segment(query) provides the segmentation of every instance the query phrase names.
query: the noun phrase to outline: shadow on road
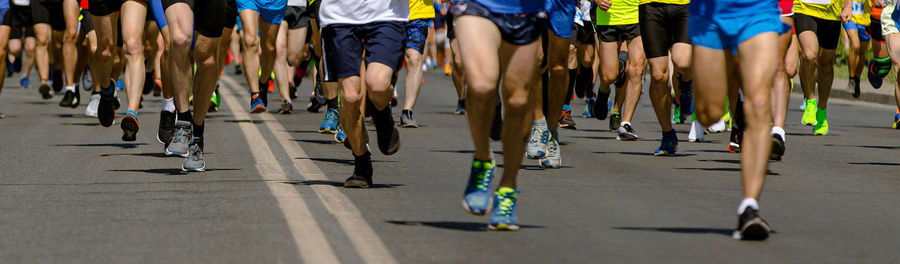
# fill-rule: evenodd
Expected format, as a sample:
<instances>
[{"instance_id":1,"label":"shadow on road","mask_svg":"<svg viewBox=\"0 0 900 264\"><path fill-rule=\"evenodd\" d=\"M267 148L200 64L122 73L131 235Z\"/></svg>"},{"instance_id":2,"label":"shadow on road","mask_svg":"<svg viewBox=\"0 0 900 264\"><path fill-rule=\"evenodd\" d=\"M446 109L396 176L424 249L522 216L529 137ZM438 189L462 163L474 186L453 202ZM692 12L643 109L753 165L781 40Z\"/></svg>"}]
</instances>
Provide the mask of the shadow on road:
<instances>
[{"instance_id":1,"label":"shadow on road","mask_svg":"<svg viewBox=\"0 0 900 264\"><path fill-rule=\"evenodd\" d=\"M184 172L179 168L158 168L156 169L133 169L111 170L107 170L114 172L139 172L151 174L176 175L188 174L188 172ZM241 170L243 169L231 168L221 168L217 169L211 168L207 168L205 172L220 171L232 171ZM197 173L205 173L203 172L194 172Z\"/></svg>"},{"instance_id":2,"label":"shadow on road","mask_svg":"<svg viewBox=\"0 0 900 264\"><path fill-rule=\"evenodd\" d=\"M877 162L851 162L847 164L854 165L870 165L889 166L900 166L900 163L895 163Z\"/></svg>"},{"instance_id":3,"label":"shadow on road","mask_svg":"<svg viewBox=\"0 0 900 264\"><path fill-rule=\"evenodd\" d=\"M333 140L315 140L297 139L290 139L293 141L308 143L320 144L325 145L330 145L339 144L339 143Z\"/></svg>"},{"instance_id":4,"label":"shadow on road","mask_svg":"<svg viewBox=\"0 0 900 264\"><path fill-rule=\"evenodd\" d=\"M147 145L147 143L90 143L88 144L56 144L50 146L63 147L116 147L128 149L143 145Z\"/></svg>"},{"instance_id":5,"label":"shadow on road","mask_svg":"<svg viewBox=\"0 0 900 264\"><path fill-rule=\"evenodd\" d=\"M466 154L473 154L474 152L474 150L457 150L439 149L432 149L431 152L451 153ZM493 151L494 154L503 155L503 151L498 151L497 150Z\"/></svg>"},{"instance_id":6,"label":"shadow on road","mask_svg":"<svg viewBox=\"0 0 900 264\"><path fill-rule=\"evenodd\" d=\"M309 158L299 157L295 159L306 159L314 161L325 162L340 164L345 165L354 165L354 160L350 159L346 159L324 158ZM379 162L377 163L386 162L396 162L398 161L384 160L372 160L372 162Z\"/></svg>"},{"instance_id":7,"label":"shadow on road","mask_svg":"<svg viewBox=\"0 0 900 264\"><path fill-rule=\"evenodd\" d=\"M696 170L711 171L732 172L741 172L741 168L678 168L676 169L687 170ZM776 176L781 174L774 172L770 170L767 170L766 174Z\"/></svg>"},{"instance_id":8,"label":"shadow on road","mask_svg":"<svg viewBox=\"0 0 900 264\"><path fill-rule=\"evenodd\" d=\"M99 126L101 125L97 122L86 122L82 123L64 123L65 125L69 125L86 126Z\"/></svg>"},{"instance_id":9,"label":"shadow on road","mask_svg":"<svg viewBox=\"0 0 900 264\"><path fill-rule=\"evenodd\" d=\"M676 227L613 227L613 229L621 230L634 231L651 231L664 232L684 234L714 234L725 235L730 237L734 231L733 229L709 228Z\"/></svg>"},{"instance_id":10,"label":"shadow on road","mask_svg":"<svg viewBox=\"0 0 900 264\"><path fill-rule=\"evenodd\" d=\"M316 185L325 185L342 188L344 187L344 182L335 181L319 180L310 180L306 181L295 181L285 182L286 184L311 186ZM376 184L371 185L370 189L391 188L406 186L403 184Z\"/></svg>"},{"instance_id":11,"label":"shadow on road","mask_svg":"<svg viewBox=\"0 0 900 264\"><path fill-rule=\"evenodd\" d=\"M246 119L240 120L234 119L232 120L224 120L224 122L231 123L245 123L260 124L265 123L265 120L250 120Z\"/></svg>"},{"instance_id":12,"label":"shadow on road","mask_svg":"<svg viewBox=\"0 0 900 264\"><path fill-rule=\"evenodd\" d=\"M150 157L167 158L172 157L160 152L148 152L144 153L121 153L103 154L99 155L103 157L114 156L133 156ZM214 153L208 153L204 152L204 155L209 155Z\"/></svg>"},{"instance_id":13,"label":"shadow on road","mask_svg":"<svg viewBox=\"0 0 900 264\"><path fill-rule=\"evenodd\" d=\"M718 159L702 159L704 160L699 160L697 161L706 162L716 162L721 163L736 164L740 164L740 160L736 160Z\"/></svg>"},{"instance_id":14,"label":"shadow on road","mask_svg":"<svg viewBox=\"0 0 900 264\"><path fill-rule=\"evenodd\" d=\"M487 223L479 222L467 222L445 221L387 221L385 222L397 225L414 226L423 226L435 228L455 230L460 231L479 232L488 230ZM524 225L520 225L519 228L547 228L543 226Z\"/></svg>"},{"instance_id":15,"label":"shadow on road","mask_svg":"<svg viewBox=\"0 0 900 264\"><path fill-rule=\"evenodd\" d=\"M646 156L653 156L655 155L651 152L610 152L596 151L598 152L593 152L591 153L600 154L621 154L625 155ZM677 153L673 156L676 157L683 157L694 156L698 154L691 154Z\"/></svg>"},{"instance_id":16,"label":"shadow on road","mask_svg":"<svg viewBox=\"0 0 900 264\"><path fill-rule=\"evenodd\" d=\"M824 144L824 146L835 147L850 147L865 148L878 149L895 150L900 149L900 146L888 146L868 145L846 145L828 144Z\"/></svg>"}]
</instances>

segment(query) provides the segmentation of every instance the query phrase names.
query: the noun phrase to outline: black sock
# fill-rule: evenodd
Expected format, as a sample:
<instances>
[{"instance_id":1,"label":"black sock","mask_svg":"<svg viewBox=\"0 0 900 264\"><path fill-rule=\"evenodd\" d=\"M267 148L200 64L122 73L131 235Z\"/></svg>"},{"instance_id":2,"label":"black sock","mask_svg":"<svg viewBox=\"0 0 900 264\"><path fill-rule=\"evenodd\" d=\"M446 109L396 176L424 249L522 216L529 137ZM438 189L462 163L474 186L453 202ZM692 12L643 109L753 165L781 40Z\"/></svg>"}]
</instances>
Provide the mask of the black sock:
<instances>
[{"instance_id":1,"label":"black sock","mask_svg":"<svg viewBox=\"0 0 900 264\"><path fill-rule=\"evenodd\" d=\"M187 111L185 112L181 112L177 113L177 120L182 121L187 121L193 124L193 120L191 111Z\"/></svg>"},{"instance_id":2,"label":"black sock","mask_svg":"<svg viewBox=\"0 0 900 264\"><path fill-rule=\"evenodd\" d=\"M339 108L339 105L337 97L329 99L326 99L326 104L329 109L334 108L336 109Z\"/></svg>"},{"instance_id":3,"label":"black sock","mask_svg":"<svg viewBox=\"0 0 900 264\"><path fill-rule=\"evenodd\" d=\"M115 92L114 85L115 87L114 83L110 83L110 85L106 87L101 86L100 93L103 96L113 96Z\"/></svg>"},{"instance_id":4,"label":"black sock","mask_svg":"<svg viewBox=\"0 0 900 264\"><path fill-rule=\"evenodd\" d=\"M204 134L204 125L197 125L196 123L192 123L193 136L202 138Z\"/></svg>"},{"instance_id":5,"label":"black sock","mask_svg":"<svg viewBox=\"0 0 900 264\"><path fill-rule=\"evenodd\" d=\"M354 173L358 176L371 177L373 172L372 165L371 156L370 152L366 151L365 153L359 156L354 155Z\"/></svg>"}]
</instances>

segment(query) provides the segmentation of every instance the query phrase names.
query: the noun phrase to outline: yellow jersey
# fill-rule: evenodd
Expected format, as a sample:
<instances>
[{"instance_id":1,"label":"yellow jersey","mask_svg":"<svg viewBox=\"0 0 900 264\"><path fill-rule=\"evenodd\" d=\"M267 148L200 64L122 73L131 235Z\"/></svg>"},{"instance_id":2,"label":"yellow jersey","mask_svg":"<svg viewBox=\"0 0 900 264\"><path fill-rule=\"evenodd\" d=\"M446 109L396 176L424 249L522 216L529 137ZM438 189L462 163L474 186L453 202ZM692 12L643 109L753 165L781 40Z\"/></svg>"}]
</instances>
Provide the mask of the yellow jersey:
<instances>
[{"instance_id":1,"label":"yellow jersey","mask_svg":"<svg viewBox=\"0 0 900 264\"><path fill-rule=\"evenodd\" d=\"M654 3L674 4L681 5L686 5L690 3L690 0L640 0L639 4ZM615 0L613 5L615 5L616 1Z\"/></svg>"},{"instance_id":2,"label":"yellow jersey","mask_svg":"<svg viewBox=\"0 0 900 264\"><path fill-rule=\"evenodd\" d=\"M433 0L409 0L409 8L410 12L409 19L410 21L418 19L426 19L435 17L435 12L434 7Z\"/></svg>"},{"instance_id":3,"label":"yellow jersey","mask_svg":"<svg viewBox=\"0 0 900 264\"><path fill-rule=\"evenodd\" d=\"M841 21L839 16L845 0L794 0L794 12L826 20Z\"/></svg>"},{"instance_id":4,"label":"yellow jersey","mask_svg":"<svg viewBox=\"0 0 900 264\"><path fill-rule=\"evenodd\" d=\"M606 26L619 25L624 25L637 24L639 21L639 15L638 6L641 1L637 0L616 0L608 11L602 11L598 7L596 17L596 25Z\"/></svg>"},{"instance_id":5,"label":"yellow jersey","mask_svg":"<svg viewBox=\"0 0 900 264\"><path fill-rule=\"evenodd\" d=\"M854 0L851 4L851 8L852 20L855 24L866 26L870 25L871 21L871 9L872 5L870 0Z\"/></svg>"}]
</instances>

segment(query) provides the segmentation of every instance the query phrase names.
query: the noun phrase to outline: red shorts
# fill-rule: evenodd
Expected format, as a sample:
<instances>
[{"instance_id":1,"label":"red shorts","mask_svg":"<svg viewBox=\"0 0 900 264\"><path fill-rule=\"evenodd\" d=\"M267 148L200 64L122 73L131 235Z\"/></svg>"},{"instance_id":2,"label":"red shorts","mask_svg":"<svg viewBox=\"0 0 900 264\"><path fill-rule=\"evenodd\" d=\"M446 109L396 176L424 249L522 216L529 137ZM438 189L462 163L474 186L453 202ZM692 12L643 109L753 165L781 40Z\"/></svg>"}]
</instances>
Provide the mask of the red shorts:
<instances>
[{"instance_id":1,"label":"red shorts","mask_svg":"<svg viewBox=\"0 0 900 264\"><path fill-rule=\"evenodd\" d=\"M794 13L793 8L793 0L779 0L779 6L781 10L781 15L784 16L792 15Z\"/></svg>"}]
</instances>

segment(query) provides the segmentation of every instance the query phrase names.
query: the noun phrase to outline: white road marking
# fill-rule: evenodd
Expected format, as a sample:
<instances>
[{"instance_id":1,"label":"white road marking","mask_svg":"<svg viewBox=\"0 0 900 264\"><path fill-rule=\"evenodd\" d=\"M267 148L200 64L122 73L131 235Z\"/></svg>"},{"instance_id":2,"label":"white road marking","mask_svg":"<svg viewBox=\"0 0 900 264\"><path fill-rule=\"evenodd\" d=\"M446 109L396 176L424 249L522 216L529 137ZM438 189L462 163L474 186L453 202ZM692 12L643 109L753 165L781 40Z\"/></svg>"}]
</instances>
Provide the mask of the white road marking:
<instances>
[{"instance_id":1,"label":"white road marking","mask_svg":"<svg viewBox=\"0 0 900 264\"><path fill-rule=\"evenodd\" d=\"M304 263L340 263L321 229L295 186L287 183L289 181L283 168L279 165L268 144L258 144L266 142L255 124L244 122L239 123L241 130L248 142L258 171L266 181L269 188L284 215L297 248ZM237 120L250 120L249 114L241 106L233 96L220 96Z\"/></svg>"},{"instance_id":2,"label":"white road marking","mask_svg":"<svg viewBox=\"0 0 900 264\"><path fill-rule=\"evenodd\" d=\"M362 218L361 213L348 197L338 189L331 186L311 185L311 187L330 213L333 214L362 259L368 263L397 263L384 244L368 223ZM290 140L293 138L271 113L264 113L260 115L266 125L274 134L279 144L283 147L293 161L294 166L304 179L308 181L324 181L329 180L321 170L309 157L297 142ZM222 80L226 82L229 87L240 87L236 81L230 76L223 76Z\"/></svg>"}]
</instances>

